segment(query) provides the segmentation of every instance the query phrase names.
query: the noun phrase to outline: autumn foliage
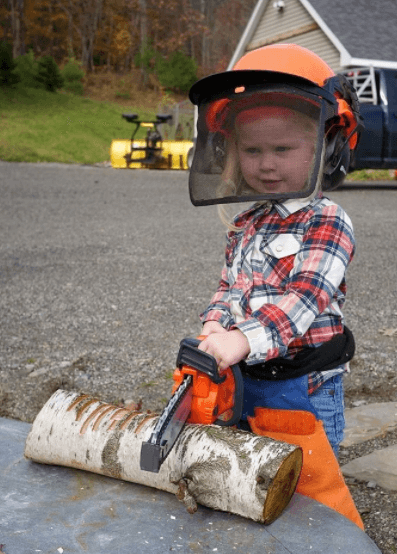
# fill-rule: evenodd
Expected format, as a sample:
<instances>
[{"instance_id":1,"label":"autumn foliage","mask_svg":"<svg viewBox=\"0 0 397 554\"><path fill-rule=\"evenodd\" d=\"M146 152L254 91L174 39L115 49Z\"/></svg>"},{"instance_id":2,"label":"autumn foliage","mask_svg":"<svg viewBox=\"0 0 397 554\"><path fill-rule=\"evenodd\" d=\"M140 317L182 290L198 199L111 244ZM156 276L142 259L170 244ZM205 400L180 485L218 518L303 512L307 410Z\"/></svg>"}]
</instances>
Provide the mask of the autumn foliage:
<instances>
[{"instance_id":1,"label":"autumn foliage","mask_svg":"<svg viewBox=\"0 0 397 554\"><path fill-rule=\"evenodd\" d=\"M3 34L0 39L12 45L13 59L32 51L37 59L49 55L60 65L64 65L70 59L76 59L87 72L101 68L124 73L136 66L136 61L150 45L165 61L178 51L193 60L197 66L199 75L226 68L254 5L256 0L163 0L3 0L0 5L0 21ZM146 70L142 67L142 79Z\"/></svg>"}]
</instances>

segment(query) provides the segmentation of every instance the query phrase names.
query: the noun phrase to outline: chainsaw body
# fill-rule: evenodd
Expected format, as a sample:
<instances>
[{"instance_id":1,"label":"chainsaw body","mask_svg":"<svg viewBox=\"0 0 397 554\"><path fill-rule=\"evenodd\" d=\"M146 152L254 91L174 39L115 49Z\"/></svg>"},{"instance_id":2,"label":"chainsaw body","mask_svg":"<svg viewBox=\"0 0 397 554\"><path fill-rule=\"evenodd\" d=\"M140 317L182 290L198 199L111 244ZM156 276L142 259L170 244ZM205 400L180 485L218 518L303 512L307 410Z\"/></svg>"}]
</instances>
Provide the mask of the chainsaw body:
<instances>
[{"instance_id":1,"label":"chainsaw body","mask_svg":"<svg viewBox=\"0 0 397 554\"><path fill-rule=\"evenodd\" d=\"M191 410L186 423L202 424L233 425L237 424L241 417L243 397L243 387L240 369L237 365L228 368L220 374L217 367L216 360L211 356L201 351L197 347L200 341L196 339L185 339L181 344L173 377L174 383L172 394L174 394L188 374L193 377Z\"/></svg>"},{"instance_id":2,"label":"chainsaw body","mask_svg":"<svg viewBox=\"0 0 397 554\"><path fill-rule=\"evenodd\" d=\"M181 343L177 359L177 366L173 376L174 382L171 398L160 416L148 441L142 443L140 466L142 470L157 472L173 447L185 423L227 426L235 425L240 421L243 405L243 381L239 365L234 365L219 373L215 358L199 349L200 339L184 339Z\"/></svg>"}]
</instances>

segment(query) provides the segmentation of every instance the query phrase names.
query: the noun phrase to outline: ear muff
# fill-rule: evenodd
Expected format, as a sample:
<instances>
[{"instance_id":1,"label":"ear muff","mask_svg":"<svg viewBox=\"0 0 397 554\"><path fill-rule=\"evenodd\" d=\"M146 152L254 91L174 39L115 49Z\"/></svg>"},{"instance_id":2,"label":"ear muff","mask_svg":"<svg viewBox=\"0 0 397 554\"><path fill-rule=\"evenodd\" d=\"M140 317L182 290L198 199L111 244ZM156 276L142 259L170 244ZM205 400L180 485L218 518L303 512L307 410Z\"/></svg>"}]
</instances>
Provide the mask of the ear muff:
<instances>
[{"instance_id":1,"label":"ear muff","mask_svg":"<svg viewBox=\"0 0 397 554\"><path fill-rule=\"evenodd\" d=\"M207 126L209 131L214 132L221 132L225 133L223 126L224 121L227 111L227 107L230 102L229 98L224 98L215 101L211 103L207 110L206 117Z\"/></svg>"},{"instance_id":2,"label":"ear muff","mask_svg":"<svg viewBox=\"0 0 397 554\"><path fill-rule=\"evenodd\" d=\"M326 147L324 171L324 176L322 188L325 191L335 189L342 183L346 176L349 169L351 155L349 141L345 138L343 129L339 129L332 138L326 140Z\"/></svg>"},{"instance_id":3,"label":"ear muff","mask_svg":"<svg viewBox=\"0 0 397 554\"><path fill-rule=\"evenodd\" d=\"M352 110L346 101L338 98L337 100L338 106L338 114L343 122L344 126L344 134L346 138L348 138L350 149L353 150L356 148L358 141L358 136L359 132L357 122Z\"/></svg>"}]
</instances>

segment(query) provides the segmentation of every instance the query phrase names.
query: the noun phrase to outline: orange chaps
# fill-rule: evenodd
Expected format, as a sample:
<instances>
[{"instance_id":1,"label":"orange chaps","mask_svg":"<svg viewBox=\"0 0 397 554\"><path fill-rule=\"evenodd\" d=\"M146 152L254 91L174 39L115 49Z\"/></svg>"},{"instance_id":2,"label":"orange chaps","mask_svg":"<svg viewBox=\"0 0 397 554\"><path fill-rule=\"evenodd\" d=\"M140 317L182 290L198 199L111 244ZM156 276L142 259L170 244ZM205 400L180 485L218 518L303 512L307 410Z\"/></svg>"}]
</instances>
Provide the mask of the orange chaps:
<instances>
[{"instance_id":1,"label":"orange chaps","mask_svg":"<svg viewBox=\"0 0 397 554\"><path fill-rule=\"evenodd\" d=\"M256 407L254 411L254 417L247 417L253 432L259 435L265 435L275 439L300 446L303 451L303 465L296 492L311 498L333 509L352 521L364 531L364 526L347 486L343 478L338 461L328 440L321 421L316 419L315 415L306 411L264 408Z\"/></svg>"}]
</instances>

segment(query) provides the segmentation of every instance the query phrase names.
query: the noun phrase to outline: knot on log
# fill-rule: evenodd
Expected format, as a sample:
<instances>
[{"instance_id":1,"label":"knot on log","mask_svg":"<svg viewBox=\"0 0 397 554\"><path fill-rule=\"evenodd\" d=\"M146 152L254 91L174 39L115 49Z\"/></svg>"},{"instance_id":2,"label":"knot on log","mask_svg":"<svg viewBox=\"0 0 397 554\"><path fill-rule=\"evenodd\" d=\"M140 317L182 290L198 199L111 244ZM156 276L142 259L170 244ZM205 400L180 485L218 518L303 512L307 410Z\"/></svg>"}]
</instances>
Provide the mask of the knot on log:
<instances>
[{"instance_id":1,"label":"knot on log","mask_svg":"<svg viewBox=\"0 0 397 554\"><path fill-rule=\"evenodd\" d=\"M188 513L192 514L196 512L198 507L195 499L193 495L189 492L188 483L185 479L181 479L177 484L178 488L176 495L179 501L183 502L188 512Z\"/></svg>"}]
</instances>

